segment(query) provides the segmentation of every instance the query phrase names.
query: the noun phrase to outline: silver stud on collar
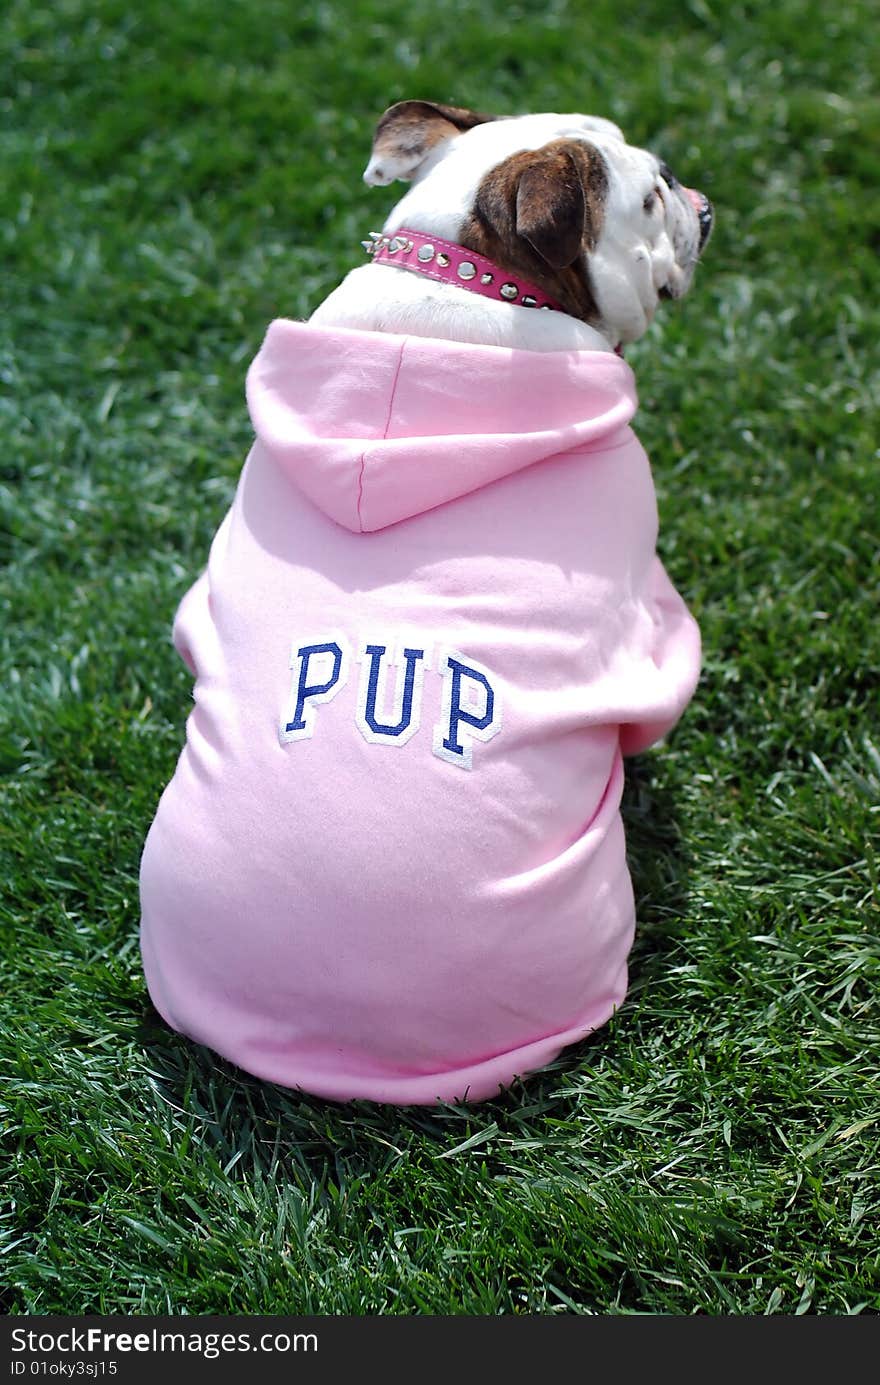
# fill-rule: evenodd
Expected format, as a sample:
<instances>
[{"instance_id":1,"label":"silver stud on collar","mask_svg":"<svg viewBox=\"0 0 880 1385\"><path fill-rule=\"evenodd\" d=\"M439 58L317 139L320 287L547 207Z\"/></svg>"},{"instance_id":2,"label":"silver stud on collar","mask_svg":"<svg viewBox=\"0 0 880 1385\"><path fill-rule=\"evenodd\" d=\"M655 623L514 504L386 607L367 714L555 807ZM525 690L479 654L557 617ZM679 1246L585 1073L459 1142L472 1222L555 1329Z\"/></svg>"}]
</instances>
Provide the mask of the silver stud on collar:
<instances>
[{"instance_id":1,"label":"silver stud on collar","mask_svg":"<svg viewBox=\"0 0 880 1385\"><path fill-rule=\"evenodd\" d=\"M518 292L517 286L509 282L501 285L499 291L502 297L509 301L516 299Z\"/></svg>"},{"instance_id":2,"label":"silver stud on collar","mask_svg":"<svg viewBox=\"0 0 880 1385\"><path fill-rule=\"evenodd\" d=\"M521 305L527 307L532 308L537 305L537 299L529 295L524 295L521 299Z\"/></svg>"},{"instance_id":3,"label":"silver stud on collar","mask_svg":"<svg viewBox=\"0 0 880 1385\"><path fill-rule=\"evenodd\" d=\"M457 273L459 278L466 281L471 280L475 277L477 272L476 267L472 262L464 260L457 266Z\"/></svg>"},{"instance_id":4,"label":"silver stud on collar","mask_svg":"<svg viewBox=\"0 0 880 1385\"><path fill-rule=\"evenodd\" d=\"M492 283L494 278L493 273L486 272L481 275L480 280L481 284L488 285Z\"/></svg>"},{"instance_id":5,"label":"silver stud on collar","mask_svg":"<svg viewBox=\"0 0 880 1385\"><path fill-rule=\"evenodd\" d=\"M425 244L418 249L417 258L421 263L429 263L434 257L435 252L433 244Z\"/></svg>"},{"instance_id":6,"label":"silver stud on collar","mask_svg":"<svg viewBox=\"0 0 880 1385\"><path fill-rule=\"evenodd\" d=\"M449 256L442 252L438 253L436 261L439 267L444 268L448 267L450 262Z\"/></svg>"}]
</instances>

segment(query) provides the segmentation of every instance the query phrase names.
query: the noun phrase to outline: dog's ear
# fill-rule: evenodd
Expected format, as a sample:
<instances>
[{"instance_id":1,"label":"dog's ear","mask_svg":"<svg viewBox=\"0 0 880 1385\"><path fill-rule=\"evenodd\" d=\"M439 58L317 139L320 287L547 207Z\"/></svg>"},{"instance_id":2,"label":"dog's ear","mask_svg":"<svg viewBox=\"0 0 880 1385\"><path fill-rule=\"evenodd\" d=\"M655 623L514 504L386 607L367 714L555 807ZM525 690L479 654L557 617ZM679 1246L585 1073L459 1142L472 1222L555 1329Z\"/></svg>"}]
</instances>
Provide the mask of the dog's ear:
<instances>
[{"instance_id":1,"label":"dog's ear","mask_svg":"<svg viewBox=\"0 0 880 1385\"><path fill-rule=\"evenodd\" d=\"M596 151L584 146L569 147L560 143L538 151L519 178L516 200L516 230L552 268L563 269L574 263L584 248L590 249L595 245L601 220L606 184L604 162Z\"/></svg>"},{"instance_id":2,"label":"dog's ear","mask_svg":"<svg viewBox=\"0 0 880 1385\"><path fill-rule=\"evenodd\" d=\"M523 240L553 269L562 270L573 264L584 250L595 246L602 223L607 186L607 169L602 155L589 144L559 139L537 150L512 155L485 177L476 194L474 212L480 222L491 230L503 246L512 247L518 239Z\"/></svg>"},{"instance_id":3,"label":"dog's ear","mask_svg":"<svg viewBox=\"0 0 880 1385\"><path fill-rule=\"evenodd\" d=\"M584 235L586 208L583 186L574 161L565 150L543 152L526 167L519 180L516 199L516 233L527 241L552 268L561 269L571 265L581 252Z\"/></svg>"},{"instance_id":4,"label":"dog's ear","mask_svg":"<svg viewBox=\"0 0 880 1385\"><path fill-rule=\"evenodd\" d=\"M387 109L378 122L374 137L371 157L363 176L368 185L386 185L397 179L409 181L431 151L439 144L455 135L497 118L462 108L418 100L407 100L396 104Z\"/></svg>"}]
</instances>

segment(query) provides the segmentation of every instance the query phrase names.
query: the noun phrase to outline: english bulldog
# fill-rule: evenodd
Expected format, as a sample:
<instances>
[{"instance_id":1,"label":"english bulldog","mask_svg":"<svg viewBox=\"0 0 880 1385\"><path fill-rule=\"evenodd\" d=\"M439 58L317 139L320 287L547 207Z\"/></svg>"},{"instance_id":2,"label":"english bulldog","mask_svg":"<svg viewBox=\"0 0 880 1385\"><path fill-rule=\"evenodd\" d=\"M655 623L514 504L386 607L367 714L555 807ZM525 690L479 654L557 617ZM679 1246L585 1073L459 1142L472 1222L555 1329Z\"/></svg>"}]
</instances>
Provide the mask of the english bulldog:
<instances>
[{"instance_id":1,"label":"english bulldog","mask_svg":"<svg viewBox=\"0 0 880 1385\"><path fill-rule=\"evenodd\" d=\"M621 130L605 118L581 115L541 114L500 118L422 101L404 101L388 109L378 123L364 180L372 186L403 180L413 185L387 216L383 230L389 239L404 226L450 241L490 259L510 274L496 277L496 292L475 303L473 294L443 292L424 278L395 273L387 256L381 273L354 270L312 315L313 323L545 351L618 349L644 335L662 298L680 298L687 290L713 225L713 209L706 195L682 184L656 154L627 144ZM541 286L563 310L535 315L500 296L500 286L518 274Z\"/></svg>"},{"instance_id":2,"label":"english bulldog","mask_svg":"<svg viewBox=\"0 0 880 1385\"><path fill-rule=\"evenodd\" d=\"M624 1000L635 916L620 813L624 760L670 732L694 692L701 662L698 627L656 556L657 510L649 463L629 424L637 406L632 372L620 353L646 330L661 298L685 294L713 223L708 199L681 184L654 154L628 145L617 125L593 116L550 114L498 118L424 101L405 101L382 115L364 177L373 186L409 179L411 187L366 242L370 262L352 271L306 322L274 321L248 373L247 396L256 438L204 571L181 600L173 640L196 679L185 745L150 829L141 866L142 948L149 993L169 1024L263 1078L330 1099L417 1103L490 1098L602 1026Z\"/></svg>"}]
</instances>

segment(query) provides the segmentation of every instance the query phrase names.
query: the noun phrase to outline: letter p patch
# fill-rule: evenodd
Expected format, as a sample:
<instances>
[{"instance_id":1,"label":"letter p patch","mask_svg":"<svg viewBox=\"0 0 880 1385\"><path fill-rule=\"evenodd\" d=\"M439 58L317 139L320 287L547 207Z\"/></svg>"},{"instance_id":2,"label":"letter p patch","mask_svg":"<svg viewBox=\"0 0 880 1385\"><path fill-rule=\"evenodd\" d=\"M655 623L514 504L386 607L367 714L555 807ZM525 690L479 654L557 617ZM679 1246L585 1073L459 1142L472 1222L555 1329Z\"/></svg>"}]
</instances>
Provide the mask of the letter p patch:
<instances>
[{"instance_id":1,"label":"letter p patch","mask_svg":"<svg viewBox=\"0 0 880 1385\"><path fill-rule=\"evenodd\" d=\"M444 653L437 668L443 677L441 720L434 728L433 753L448 762L468 770L472 768L474 739L485 743L502 729L502 712L500 695L488 669L453 650Z\"/></svg>"},{"instance_id":2,"label":"letter p patch","mask_svg":"<svg viewBox=\"0 0 880 1385\"><path fill-rule=\"evenodd\" d=\"M290 700L280 728L280 738L283 743L311 738L315 729L317 704L328 702L343 688L348 678L349 650L344 636L339 635L320 642L293 645L290 660L293 677Z\"/></svg>"}]
</instances>

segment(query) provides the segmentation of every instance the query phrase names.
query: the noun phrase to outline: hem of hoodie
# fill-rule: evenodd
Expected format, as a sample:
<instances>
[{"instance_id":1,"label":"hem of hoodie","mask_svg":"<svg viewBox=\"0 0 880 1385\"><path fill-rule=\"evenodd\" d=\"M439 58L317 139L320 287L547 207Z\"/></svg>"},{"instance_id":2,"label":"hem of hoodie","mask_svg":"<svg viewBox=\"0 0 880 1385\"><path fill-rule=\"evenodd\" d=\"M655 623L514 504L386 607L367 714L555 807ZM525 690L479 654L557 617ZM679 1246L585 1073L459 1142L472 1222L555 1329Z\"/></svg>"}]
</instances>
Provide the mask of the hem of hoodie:
<instances>
[{"instance_id":1,"label":"hem of hoodie","mask_svg":"<svg viewBox=\"0 0 880 1385\"><path fill-rule=\"evenodd\" d=\"M562 1030L473 1063L430 1074L368 1074L310 1075L305 1071L294 1071L294 1066L266 1055L244 1053L238 1046L218 1044L206 1035L194 1033L173 1020L163 1004L158 1002L151 979L147 985L155 1008L170 1027L257 1078L311 1096L340 1103L362 1101L399 1106L478 1102L499 1097L517 1080L535 1072L553 1061L566 1047L586 1039L610 1020L625 998L626 982L619 994L596 1009L589 1018Z\"/></svg>"}]
</instances>

